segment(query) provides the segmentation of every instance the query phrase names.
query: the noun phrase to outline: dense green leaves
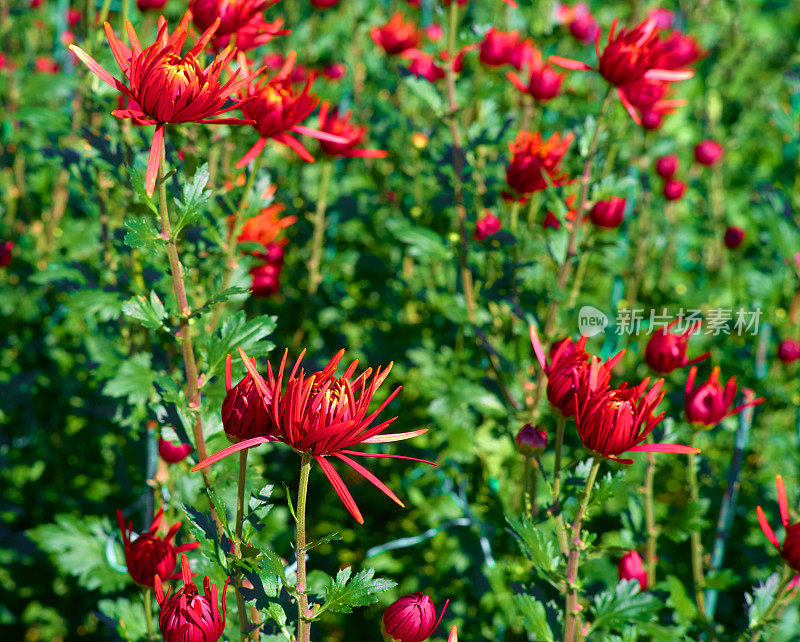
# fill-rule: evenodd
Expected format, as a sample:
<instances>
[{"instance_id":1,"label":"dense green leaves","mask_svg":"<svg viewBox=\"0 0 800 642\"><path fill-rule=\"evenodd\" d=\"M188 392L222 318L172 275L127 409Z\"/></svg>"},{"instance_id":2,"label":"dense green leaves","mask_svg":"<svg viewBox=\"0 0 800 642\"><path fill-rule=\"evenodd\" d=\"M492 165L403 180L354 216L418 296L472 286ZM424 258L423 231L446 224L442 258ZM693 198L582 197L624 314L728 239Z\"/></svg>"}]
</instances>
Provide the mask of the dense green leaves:
<instances>
[{"instance_id":1,"label":"dense green leaves","mask_svg":"<svg viewBox=\"0 0 800 642\"><path fill-rule=\"evenodd\" d=\"M331 579L320 596L325 601L319 609L318 614L325 610L340 613L350 613L354 607L365 606L373 603L379 599L378 595L396 586L396 582L390 580L373 577L375 569L367 569L360 571L351 578L352 568L348 567L338 571L335 579Z\"/></svg>"}]
</instances>

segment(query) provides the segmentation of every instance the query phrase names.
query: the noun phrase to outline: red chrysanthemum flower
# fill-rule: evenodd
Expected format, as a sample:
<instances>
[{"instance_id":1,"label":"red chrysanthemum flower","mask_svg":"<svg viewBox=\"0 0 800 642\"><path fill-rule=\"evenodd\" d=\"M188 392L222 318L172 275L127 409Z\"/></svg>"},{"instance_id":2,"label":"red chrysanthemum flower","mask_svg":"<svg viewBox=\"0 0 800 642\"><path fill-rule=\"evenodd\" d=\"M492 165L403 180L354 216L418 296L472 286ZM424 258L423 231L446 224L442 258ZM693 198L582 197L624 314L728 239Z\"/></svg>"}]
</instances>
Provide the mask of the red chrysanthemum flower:
<instances>
[{"instance_id":1,"label":"red chrysanthemum flower","mask_svg":"<svg viewBox=\"0 0 800 642\"><path fill-rule=\"evenodd\" d=\"M423 78L433 83L444 78L445 74L444 68L437 64L433 56L416 48L405 50L400 56L410 61L408 71L413 75L419 78Z\"/></svg>"},{"instance_id":2,"label":"red chrysanthemum flower","mask_svg":"<svg viewBox=\"0 0 800 642\"><path fill-rule=\"evenodd\" d=\"M368 413L372 398L391 370L391 364L383 370L379 368L373 374L371 368L354 377L358 362L351 363L341 377L336 377L335 373L345 351L340 350L322 370L307 377L301 366L304 351L295 363L284 386L284 375L288 351L285 351L276 377L269 363L265 381L241 348L240 354L266 406L271 425L271 434L246 440L222 450L196 465L193 472L207 466L235 452L271 441L281 441L300 454L311 454L322 470L349 511L359 523L364 523L361 513L342 479L327 459L333 457L345 463L368 480L400 506L405 506L390 489L372 473L350 456L383 457L405 459L437 465L432 462L404 456L354 451L349 449L363 443L383 443L403 440L424 434L427 428L402 433L382 434L395 417L373 425L379 414L400 391L400 386L391 392L375 411Z\"/></svg>"},{"instance_id":3,"label":"red chrysanthemum flower","mask_svg":"<svg viewBox=\"0 0 800 642\"><path fill-rule=\"evenodd\" d=\"M271 433L271 424L268 417L264 399L258 391L253 378L249 373L234 386L231 385L231 356L227 354L225 366L225 377L226 395L221 408L221 417L225 434L229 441L236 443L256 437L265 437Z\"/></svg>"},{"instance_id":4,"label":"red chrysanthemum flower","mask_svg":"<svg viewBox=\"0 0 800 642\"><path fill-rule=\"evenodd\" d=\"M706 352L688 361L686 354L689 338L701 326L701 322L694 323L681 334L675 334L668 332L679 320L675 319L665 327L653 334L646 346L644 359L646 364L655 371L661 374L667 374L679 368L697 363L709 357L711 353Z\"/></svg>"},{"instance_id":5,"label":"red chrysanthemum flower","mask_svg":"<svg viewBox=\"0 0 800 642\"><path fill-rule=\"evenodd\" d=\"M279 19L272 23L265 22L262 11L279 0L190 0L189 7L193 22L199 30L206 31L218 18L220 22L211 44L218 51L230 44L233 39L238 50L245 51L267 43L276 35L285 35L290 31L281 29L284 20Z\"/></svg>"},{"instance_id":6,"label":"red chrysanthemum flower","mask_svg":"<svg viewBox=\"0 0 800 642\"><path fill-rule=\"evenodd\" d=\"M242 92L243 103L242 112L254 122L253 126L261 136L258 140L236 165L237 169L246 166L260 154L270 138L289 147L307 162L314 162L314 158L302 144L288 132L304 134L315 138L341 144L347 143L346 139L300 125L318 105L319 98L310 92L315 76L314 71L309 74L302 89L298 91L294 86L292 73L296 60L296 52L291 52L276 75L271 78L263 78L247 85ZM239 54L239 67L247 71L248 64L244 54Z\"/></svg>"},{"instance_id":7,"label":"red chrysanthemum flower","mask_svg":"<svg viewBox=\"0 0 800 642\"><path fill-rule=\"evenodd\" d=\"M197 542L176 546L171 542L180 528L182 522L176 522L169 530L166 536L162 538L156 535L163 518L163 508L157 512L149 530L132 539L133 527L132 522L126 525L121 511L117 509L117 519L122 536L128 573L135 582L140 585L150 587L154 586L154 580L157 575L167 579L173 579L178 553L195 549L201 545Z\"/></svg>"},{"instance_id":8,"label":"red chrysanthemum flower","mask_svg":"<svg viewBox=\"0 0 800 642\"><path fill-rule=\"evenodd\" d=\"M337 108L331 109L328 101L323 101L319 114L319 130L344 139L346 143L337 143L324 140L319 141L322 151L331 156L371 158L384 158L388 155L386 151L373 149L357 149L365 137L367 132L366 127L353 125L350 121L351 115L349 111L340 116Z\"/></svg>"},{"instance_id":9,"label":"red chrysanthemum flower","mask_svg":"<svg viewBox=\"0 0 800 642\"><path fill-rule=\"evenodd\" d=\"M548 181L545 177L546 172L550 183L557 186L566 184L570 181L566 174L560 172L560 162L574 139L574 133L563 136L556 131L546 142L539 132L521 131L513 143L509 143L509 149L513 155L506 172L507 184L514 193L521 196L521 200L526 200L529 194L547 189Z\"/></svg>"},{"instance_id":10,"label":"red chrysanthemum flower","mask_svg":"<svg viewBox=\"0 0 800 642\"><path fill-rule=\"evenodd\" d=\"M239 243L250 242L262 244L265 248L275 241L284 229L295 223L297 218L292 215L281 217L280 215L286 207L281 203L275 203L263 209L260 213L252 217L245 222L241 232L237 239Z\"/></svg>"},{"instance_id":11,"label":"red chrysanthemum flower","mask_svg":"<svg viewBox=\"0 0 800 642\"><path fill-rule=\"evenodd\" d=\"M437 618L436 608L431 598L421 592L411 594L402 596L386 609L381 621L381 627L384 639L396 642L423 642L431 636L441 621L449 603L448 599Z\"/></svg>"},{"instance_id":12,"label":"red chrysanthemum flower","mask_svg":"<svg viewBox=\"0 0 800 642\"><path fill-rule=\"evenodd\" d=\"M252 121L239 118L213 118L221 114L242 107L242 102L224 106L231 96L252 80L252 76L237 80L240 69L223 85L218 77L234 58L236 50L231 47L225 49L204 69L197 58L216 32L218 20L211 25L187 54L180 55L187 36L189 17L187 12L172 34L168 34L167 21L159 15L157 38L153 44L143 49L130 22L125 23L131 48L117 38L109 24L105 23L105 32L114 57L129 85L120 82L81 49L71 44L70 49L99 78L129 98L128 109L115 110L111 113L119 118L134 120L139 125L156 125L149 157L145 184L148 195L153 193L164 144L164 128L165 124L189 122L208 124L248 124Z\"/></svg>"},{"instance_id":13,"label":"red chrysanthemum flower","mask_svg":"<svg viewBox=\"0 0 800 642\"><path fill-rule=\"evenodd\" d=\"M791 525L788 507L787 497L783 480L781 475L776 475L776 484L781 522L785 530L785 534L783 544L781 544L767 521L761 506L757 506L757 517L762 530L769 540L775 547L786 562L793 570L800 571L800 522Z\"/></svg>"},{"instance_id":14,"label":"red chrysanthemum flower","mask_svg":"<svg viewBox=\"0 0 800 642\"><path fill-rule=\"evenodd\" d=\"M691 423L711 427L721 422L724 418L738 413L746 407L758 405L765 400L763 398L751 399L742 404L731 409L737 390L736 377L730 378L723 389L719 381L720 367L715 367L707 381L694 387L697 369L694 365L690 371L685 387L685 409L686 417Z\"/></svg>"},{"instance_id":15,"label":"red chrysanthemum flower","mask_svg":"<svg viewBox=\"0 0 800 642\"><path fill-rule=\"evenodd\" d=\"M690 70L678 70L671 66L667 68L660 67L659 63L665 59L658 27L655 20L647 19L632 29L622 29L615 34L618 21L615 19L610 30L606 46L601 53L600 46L600 32L596 34L595 42L598 64L596 69L586 63L558 56L551 56L550 61L559 66L573 70L586 70L597 71L611 85L617 88L620 99L635 122L641 123L640 118L631 104L624 90L626 86L642 79L671 82L689 79L694 73Z\"/></svg>"},{"instance_id":16,"label":"red chrysanthemum flower","mask_svg":"<svg viewBox=\"0 0 800 642\"><path fill-rule=\"evenodd\" d=\"M515 72L509 71L506 75L512 83L520 92L532 96L536 101L543 102L549 101L559 95L564 76L555 71L547 61L543 60L541 52L531 46L529 59L526 69L527 81L523 81Z\"/></svg>"},{"instance_id":17,"label":"red chrysanthemum flower","mask_svg":"<svg viewBox=\"0 0 800 642\"><path fill-rule=\"evenodd\" d=\"M388 22L381 27L375 27L370 30L370 36L374 43L382 47L387 54L392 55L399 54L418 45L422 37L422 33L414 23L405 21L402 13L396 12Z\"/></svg>"},{"instance_id":18,"label":"red chrysanthemum flower","mask_svg":"<svg viewBox=\"0 0 800 642\"><path fill-rule=\"evenodd\" d=\"M218 606L217 584L211 584L207 575L203 580L204 595L200 595L197 587L193 582L188 560L184 554L181 558L181 574L183 581L183 587L170 597L171 589L164 593L161 577L157 576L155 582L156 600L160 607L159 626L165 642L215 642L221 638L225 625L225 598L228 582L227 577L222 593L222 611Z\"/></svg>"},{"instance_id":19,"label":"red chrysanthemum flower","mask_svg":"<svg viewBox=\"0 0 800 642\"><path fill-rule=\"evenodd\" d=\"M633 464L633 459L620 459L620 455L630 451L645 452L666 452L684 454L696 454L700 452L697 448L676 444L656 443L642 444L646 437L664 416L663 412L657 416L653 414L664 395L662 388L663 380L659 379L648 391L649 378L644 379L638 386L628 387L626 383L615 389L596 385L602 374L602 365L596 357L592 357L588 372L583 378L574 398L576 428L586 449L592 453L622 464Z\"/></svg>"}]
</instances>

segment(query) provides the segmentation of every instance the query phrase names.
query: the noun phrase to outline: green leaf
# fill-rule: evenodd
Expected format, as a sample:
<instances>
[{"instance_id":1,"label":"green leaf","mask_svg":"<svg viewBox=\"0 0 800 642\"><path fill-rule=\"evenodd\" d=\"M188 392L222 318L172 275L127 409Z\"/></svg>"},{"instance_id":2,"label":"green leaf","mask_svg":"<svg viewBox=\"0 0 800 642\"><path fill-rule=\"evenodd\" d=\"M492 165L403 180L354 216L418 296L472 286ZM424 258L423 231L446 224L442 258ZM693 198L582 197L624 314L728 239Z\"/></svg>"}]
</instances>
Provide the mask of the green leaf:
<instances>
[{"instance_id":1,"label":"green leaf","mask_svg":"<svg viewBox=\"0 0 800 642\"><path fill-rule=\"evenodd\" d=\"M103 390L104 394L117 398L126 398L131 405L143 404L148 401L154 390L153 384L155 375L151 368L151 353L139 353L123 361L116 373L106 384Z\"/></svg>"},{"instance_id":2,"label":"green leaf","mask_svg":"<svg viewBox=\"0 0 800 642\"><path fill-rule=\"evenodd\" d=\"M227 301L231 297L236 295L247 294L249 293L249 289L244 287L234 286L226 289L207 300L203 305L192 311L192 316L198 317L211 310L215 304Z\"/></svg>"},{"instance_id":3,"label":"green leaf","mask_svg":"<svg viewBox=\"0 0 800 642\"><path fill-rule=\"evenodd\" d=\"M523 625L526 632L532 635L532 639L543 642L552 642L554 639L551 630L547 621L546 611L544 605L531 595L525 594L516 594L513 599L523 619Z\"/></svg>"},{"instance_id":4,"label":"green leaf","mask_svg":"<svg viewBox=\"0 0 800 642\"><path fill-rule=\"evenodd\" d=\"M200 217L202 213L202 207L212 194L211 190L205 190L209 180L208 164L204 164L196 172L191 182L187 181L183 182L183 195L181 200L175 199L178 210L177 220L173 226L172 233L176 237L186 226L195 223Z\"/></svg>"},{"instance_id":5,"label":"green leaf","mask_svg":"<svg viewBox=\"0 0 800 642\"><path fill-rule=\"evenodd\" d=\"M318 614L325 610L329 610L338 613L351 613L353 607L370 605L378 600L377 594L388 590L396 586L395 582L381 578L373 579L374 569L368 569L360 571L350 581L351 571L351 566L339 571L335 579L331 579L319 597L324 599L324 603L318 610Z\"/></svg>"},{"instance_id":6,"label":"green leaf","mask_svg":"<svg viewBox=\"0 0 800 642\"><path fill-rule=\"evenodd\" d=\"M641 593L638 580L619 581L616 586L614 592L604 591L595 598L592 608L594 615L592 622L592 630L608 629L615 630L620 630L627 625L637 622L649 622L661 606L661 601L649 593Z\"/></svg>"},{"instance_id":7,"label":"green leaf","mask_svg":"<svg viewBox=\"0 0 800 642\"><path fill-rule=\"evenodd\" d=\"M424 80L413 76L410 76L405 79L406 84L413 94L414 94L430 107L436 114L441 114L443 107L442 97L434 87L433 83Z\"/></svg>"},{"instance_id":8,"label":"green leaf","mask_svg":"<svg viewBox=\"0 0 800 642\"><path fill-rule=\"evenodd\" d=\"M165 308L155 291L151 291L149 299L141 295L132 298L124 303L122 307L123 313L140 321L143 326L155 330L159 329L164 325L163 321L167 316Z\"/></svg>"},{"instance_id":9,"label":"green leaf","mask_svg":"<svg viewBox=\"0 0 800 642\"><path fill-rule=\"evenodd\" d=\"M137 642L146 638L147 628L141 598L134 600L119 598L115 600L107 599L101 600L98 604L99 611L115 623L117 632L123 639ZM158 625L154 620L153 627Z\"/></svg>"},{"instance_id":10,"label":"green leaf","mask_svg":"<svg viewBox=\"0 0 800 642\"><path fill-rule=\"evenodd\" d=\"M745 603L747 608L748 622L748 626L752 628L758 625L766 625L768 622L762 622L762 618L769 607L780 583L780 577L778 573L772 573L764 583L759 582L756 586L753 587L752 592L745 594Z\"/></svg>"},{"instance_id":11,"label":"green leaf","mask_svg":"<svg viewBox=\"0 0 800 642\"><path fill-rule=\"evenodd\" d=\"M99 322L107 322L118 318L123 308L118 294L114 292L108 292L100 290L81 290L71 295L68 305L70 311L75 313L85 318L91 318Z\"/></svg>"},{"instance_id":12,"label":"green leaf","mask_svg":"<svg viewBox=\"0 0 800 642\"><path fill-rule=\"evenodd\" d=\"M207 364L205 371L210 378L223 364L227 354L236 355L239 347L243 348L250 356L262 356L268 353L274 346L272 342L263 340L273 332L276 324L276 317L265 315L248 320L244 311L237 311L225 319L219 332L208 338L206 342L203 363Z\"/></svg>"},{"instance_id":13,"label":"green leaf","mask_svg":"<svg viewBox=\"0 0 800 642\"><path fill-rule=\"evenodd\" d=\"M688 626L698 615L698 613L695 601L687 594L685 587L678 577L670 575L666 578L667 588L669 595L666 605L674 611L676 621L683 626Z\"/></svg>"},{"instance_id":14,"label":"green leaf","mask_svg":"<svg viewBox=\"0 0 800 642\"><path fill-rule=\"evenodd\" d=\"M542 531L526 516L521 521L507 516L507 521L519 538L518 542L521 549L533 562L536 568L550 578L554 578L559 562L560 557L551 538L547 538Z\"/></svg>"},{"instance_id":15,"label":"green leaf","mask_svg":"<svg viewBox=\"0 0 800 642\"><path fill-rule=\"evenodd\" d=\"M391 219L386 222L386 226L397 239L410 246L409 255L436 260L451 260L451 253L440 235L428 229L416 226L403 219Z\"/></svg>"},{"instance_id":16,"label":"green leaf","mask_svg":"<svg viewBox=\"0 0 800 642\"><path fill-rule=\"evenodd\" d=\"M143 176L134 166L125 165L128 172L134 192L138 195L141 200L153 213L158 214L158 210L151 198L147 195Z\"/></svg>"},{"instance_id":17,"label":"green leaf","mask_svg":"<svg viewBox=\"0 0 800 642\"><path fill-rule=\"evenodd\" d=\"M125 219L124 224L127 229L124 237L124 241L130 248L141 248L150 255L155 256L159 255L162 251L165 242L151 218L143 216L141 217L129 217Z\"/></svg>"},{"instance_id":18,"label":"green leaf","mask_svg":"<svg viewBox=\"0 0 800 642\"><path fill-rule=\"evenodd\" d=\"M108 593L120 590L129 583L128 575L112 568L107 559L107 547L112 527L108 519L89 515L57 514L54 519L54 523L41 525L27 531L27 536L49 555L51 560L61 573L75 576L81 586L89 590L99 590Z\"/></svg>"},{"instance_id":19,"label":"green leaf","mask_svg":"<svg viewBox=\"0 0 800 642\"><path fill-rule=\"evenodd\" d=\"M49 264L42 270L38 270L30 277L30 281L39 285L44 285L56 281L66 280L70 281L74 281L82 285L86 285L86 278L82 272L75 268L62 264L57 264Z\"/></svg>"}]
</instances>

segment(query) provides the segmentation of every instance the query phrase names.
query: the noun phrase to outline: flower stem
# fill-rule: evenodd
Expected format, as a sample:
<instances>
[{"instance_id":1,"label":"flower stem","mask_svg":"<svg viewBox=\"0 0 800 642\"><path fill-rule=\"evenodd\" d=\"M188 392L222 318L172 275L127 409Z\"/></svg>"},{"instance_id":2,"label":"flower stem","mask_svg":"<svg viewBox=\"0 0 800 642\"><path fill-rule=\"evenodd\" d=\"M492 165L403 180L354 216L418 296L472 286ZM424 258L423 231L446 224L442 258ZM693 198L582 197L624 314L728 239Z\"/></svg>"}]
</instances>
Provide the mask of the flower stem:
<instances>
[{"instance_id":1,"label":"flower stem","mask_svg":"<svg viewBox=\"0 0 800 642\"><path fill-rule=\"evenodd\" d=\"M164 146L161 153L161 161L159 165L158 188L158 205L161 228L161 235L165 239L169 263L172 286L176 300L180 317L180 328L181 346L190 408L197 413L193 429L193 434L198 457L200 461L206 459L207 453L203 431L198 371L193 348L189 320L191 312L189 308L183 278L183 268L179 258L176 240L172 234L169 215L166 180L166 155ZM223 532L222 524L217 514L213 503L209 496L209 502L219 533ZM204 467L202 474L205 487L210 492L211 486L208 470Z\"/></svg>"},{"instance_id":2,"label":"flower stem","mask_svg":"<svg viewBox=\"0 0 800 642\"><path fill-rule=\"evenodd\" d=\"M578 594L576 584L580 558L581 536L581 526L600 465L600 459L595 458L587 478L579 508L572 526L572 534L570 545L567 573L567 589L564 636L564 642L572 642L578 639L579 630L578 625Z\"/></svg>"},{"instance_id":3,"label":"flower stem","mask_svg":"<svg viewBox=\"0 0 800 642\"><path fill-rule=\"evenodd\" d=\"M312 455L308 453L303 453L301 463L300 478L296 511L296 545L297 567L297 579L296 590L298 594L298 625L297 642L310 642L311 626L310 613L307 594L306 575L306 507L308 483L312 459Z\"/></svg>"},{"instance_id":4,"label":"flower stem","mask_svg":"<svg viewBox=\"0 0 800 642\"><path fill-rule=\"evenodd\" d=\"M697 527L693 527L690 535L692 571L697 607L701 616L705 617L706 613L705 607L704 590L703 553L701 535ZM696 505L699 499L699 491L697 473L698 464L696 454L688 454L688 482L691 502ZM697 431L693 429L690 445L694 447L696 442Z\"/></svg>"},{"instance_id":5,"label":"flower stem","mask_svg":"<svg viewBox=\"0 0 800 642\"><path fill-rule=\"evenodd\" d=\"M144 609L144 615L146 623L147 638L148 642L154 640L152 621L151 591L150 587L142 587L142 593Z\"/></svg>"},{"instance_id":6,"label":"flower stem","mask_svg":"<svg viewBox=\"0 0 800 642\"><path fill-rule=\"evenodd\" d=\"M229 228L225 256L225 272L220 293L228 289L236 266L236 252L238 244L238 238L241 232L244 222L242 214L248 210L255 185L255 180L260 167L262 155L258 155L255 159L245 185L242 199L234 215L232 224ZM222 301L216 305L208 326L209 333L215 329L226 304Z\"/></svg>"},{"instance_id":7,"label":"flower stem","mask_svg":"<svg viewBox=\"0 0 800 642\"><path fill-rule=\"evenodd\" d=\"M324 244L326 225L327 194L333 165L331 161L322 162L320 185L313 224L312 253L308 266L309 274L309 282L308 291L309 295L315 294L322 280L320 271L321 259Z\"/></svg>"},{"instance_id":8,"label":"flower stem","mask_svg":"<svg viewBox=\"0 0 800 642\"><path fill-rule=\"evenodd\" d=\"M241 561L242 557L244 505L246 469L248 450L245 449L239 452L239 463L238 486L235 541L234 539L234 552L237 562ZM237 568L235 579L238 617L240 632L240 640L243 642L248 639L249 631L248 633L249 626L244 597L241 591L242 586L243 574L241 570Z\"/></svg>"},{"instance_id":9,"label":"flower stem","mask_svg":"<svg viewBox=\"0 0 800 642\"><path fill-rule=\"evenodd\" d=\"M647 458L647 465L644 483L645 507L645 520L647 540L646 559L647 586L651 586L655 583L656 577L656 560L658 529L655 522L654 497L653 490L656 464L654 453L648 453Z\"/></svg>"},{"instance_id":10,"label":"flower stem","mask_svg":"<svg viewBox=\"0 0 800 642\"><path fill-rule=\"evenodd\" d=\"M552 506L550 510L555 516L557 537L560 551L564 555L568 555L568 539L566 530L561 512L559 499L561 482L561 466L563 439L566 422L566 418L560 415L558 416L557 423L555 446L555 457L552 490Z\"/></svg>"},{"instance_id":11,"label":"flower stem","mask_svg":"<svg viewBox=\"0 0 800 642\"><path fill-rule=\"evenodd\" d=\"M784 566L782 573L781 582L776 591L769 606L759 620L742 633L738 640L742 642L749 639L749 642L756 642L760 639L763 628L769 621L782 603L785 596L786 590L794 575L791 571L788 566Z\"/></svg>"}]
</instances>

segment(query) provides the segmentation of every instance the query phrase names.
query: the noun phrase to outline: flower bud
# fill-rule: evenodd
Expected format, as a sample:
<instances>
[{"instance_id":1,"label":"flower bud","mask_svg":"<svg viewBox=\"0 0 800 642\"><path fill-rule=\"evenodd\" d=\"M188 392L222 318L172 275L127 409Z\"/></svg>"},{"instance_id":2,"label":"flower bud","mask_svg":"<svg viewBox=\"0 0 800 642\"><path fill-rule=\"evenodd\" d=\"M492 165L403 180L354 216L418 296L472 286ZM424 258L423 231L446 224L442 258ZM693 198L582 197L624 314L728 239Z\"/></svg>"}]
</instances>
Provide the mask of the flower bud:
<instances>
[{"instance_id":1,"label":"flower bud","mask_svg":"<svg viewBox=\"0 0 800 642\"><path fill-rule=\"evenodd\" d=\"M637 551L631 550L626 553L620 560L618 564L619 580L629 580L634 579L638 580L640 587L643 592L647 587L647 574L643 565L642 559Z\"/></svg>"},{"instance_id":2,"label":"flower bud","mask_svg":"<svg viewBox=\"0 0 800 642\"><path fill-rule=\"evenodd\" d=\"M596 202L591 209L589 217L592 222L599 227L610 229L618 227L623 221L626 204L626 199L613 196L609 199Z\"/></svg>"},{"instance_id":3,"label":"flower bud","mask_svg":"<svg viewBox=\"0 0 800 642\"><path fill-rule=\"evenodd\" d=\"M671 178L665 181L663 192L665 198L670 201L675 201L680 200L683 196L687 187L686 183Z\"/></svg>"},{"instance_id":4,"label":"flower bud","mask_svg":"<svg viewBox=\"0 0 800 642\"><path fill-rule=\"evenodd\" d=\"M741 245L742 241L744 240L745 234L744 230L735 226L731 226L726 229L723 240L727 248L734 249Z\"/></svg>"},{"instance_id":5,"label":"flower bud","mask_svg":"<svg viewBox=\"0 0 800 642\"><path fill-rule=\"evenodd\" d=\"M271 426L264 399L257 389L253 378L249 373L233 387L231 387L231 358L228 354L225 366L225 380L227 393L222 405L221 416L225 433L229 440L234 443L255 437L267 436L270 432Z\"/></svg>"},{"instance_id":6,"label":"flower bud","mask_svg":"<svg viewBox=\"0 0 800 642\"><path fill-rule=\"evenodd\" d=\"M173 442L162 439L159 439L158 448L159 454L164 461L171 464L177 463L183 460L192 452L193 448L190 444L174 444Z\"/></svg>"},{"instance_id":7,"label":"flower bud","mask_svg":"<svg viewBox=\"0 0 800 642\"><path fill-rule=\"evenodd\" d=\"M697 163L708 166L714 165L721 157L723 153L723 149L720 144L712 140L708 139L700 142L695 147L694 152L694 156Z\"/></svg>"},{"instance_id":8,"label":"flower bud","mask_svg":"<svg viewBox=\"0 0 800 642\"><path fill-rule=\"evenodd\" d=\"M737 390L736 377L731 377L723 387L719 380L720 369L715 367L707 381L694 386L697 374L696 367L692 366L685 387L685 413L689 422L709 428L715 426L726 417L736 414L746 407L757 405L765 400L761 398L755 399L752 392L744 388L745 402L731 409Z\"/></svg>"},{"instance_id":9,"label":"flower bud","mask_svg":"<svg viewBox=\"0 0 800 642\"><path fill-rule=\"evenodd\" d=\"M591 14L587 13L575 17L569 24L569 30L571 35L576 39L586 44L590 44L594 42L596 37L600 30L599 23Z\"/></svg>"},{"instance_id":10,"label":"flower bud","mask_svg":"<svg viewBox=\"0 0 800 642\"><path fill-rule=\"evenodd\" d=\"M779 345L777 355L781 361L788 364L800 359L800 343L793 340L784 340Z\"/></svg>"},{"instance_id":11,"label":"flower bud","mask_svg":"<svg viewBox=\"0 0 800 642\"><path fill-rule=\"evenodd\" d=\"M540 455L546 447L548 442L548 435L546 431L527 422L517 434L515 440L515 444L518 451L522 454L528 457L532 457Z\"/></svg>"},{"instance_id":12,"label":"flower bud","mask_svg":"<svg viewBox=\"0 0 800 642\"><path fill-rule=\"evenodd\" d=\"M14 247L13 241L8 241L0 243L0 267L4 267L8 266L11 260L12 255L12 251Z\"/></svg>"},{"instance_id":13,"label":"flower bud","mask_svg":"<svg viewBox=\"0 0 800 642\"><path fill-rule=\"evenodd\" d=\"M501 222L499 218L490 212L488 212L476 222L476 228L472 235L474 240L482 241L499 231L501 227Z\"/></svg>"},{"instance_id":14,"label":"flower bud","mask_svg":"<svg viewBox=\"0 0 800 642\"><path fill-rule=\"evenodd\" d=\"M311 0L311 3L315 8L324 9L332 8L338 4L340 0Z\"/></svg>"},{"instance_id":15,"label":"flower bud","mask_svg":"<svg viewBox=\"0 0 800 642\"><path fill-rule=\"evenodd\" d=\"M679 321L675 319L667 327L655 332L648 342L645 351L645 361L648 366L660 374L667 374L679 368L699 362L709 357L711 353L707 352L689 361L686 354L690 335L700 327L700 323L694 324L681 334L674 334L669 332L670 328Z\"/></svg>"},{"instance_id":16,"label":"flower bud","mask_svg":"<svg viewBox=\"0 0 800 642\"><path fill-rule=\"evenodd\" d=\"M678 156L674 154L670 154L661 157L656 160L655 167L656 172L662 179L668 179L672 177L677 170L679 163Z\"/></svg>"},{"instance_id":17,"label":"flower bud","mask_svg":"<svg viewBox=\"0 0 800 642\"><path fill-rule=\"evenodd\" d=\"M385 642L422 642L428 639L440 623L449 602L448 600L437 618L435 606L432 601L427 595L418 592L401 597L385 610L382 620L382 634Z\"/></svg>"}]
</instances>

